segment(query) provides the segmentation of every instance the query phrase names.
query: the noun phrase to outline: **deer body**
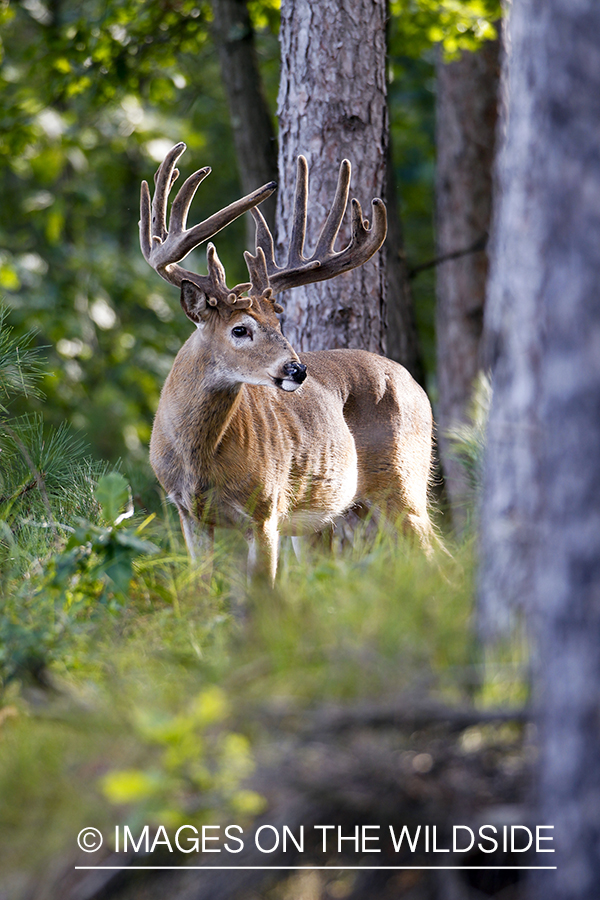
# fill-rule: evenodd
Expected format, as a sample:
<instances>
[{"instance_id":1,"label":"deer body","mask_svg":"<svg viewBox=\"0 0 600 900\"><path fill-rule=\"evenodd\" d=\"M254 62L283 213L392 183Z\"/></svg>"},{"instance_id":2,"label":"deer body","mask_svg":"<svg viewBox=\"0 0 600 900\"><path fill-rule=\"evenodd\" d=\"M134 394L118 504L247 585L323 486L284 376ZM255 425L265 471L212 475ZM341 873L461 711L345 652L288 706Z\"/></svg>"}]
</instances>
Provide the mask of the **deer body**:
<instances>
[{"instance_id":1,"label":"deer body","mask_svg":"<svg viewBox=\"0 0 600 900\"><path fill-rule=\"evenodd\" d=\"M427 513L427 489L431 452L431 409L427 397L405 369L394 362L364 351L336 350L301 354L301 362L306 365L310 376L295 393L286 393L271 386L239 384L227 390L214 386L211 370L203 372L195 352L195 334L183 348L164 387L153 430L150 459L159 481L192 528L216 526L243 529L251 546L254 566L275 576L278 534L298 535L321 531L355 503L374 503L393 521L400 515L426 546L432 530Z\"/></svg>"},{"instance_id":2,"label":"deer body","mask_svg":"<svg viewBox=\"0 0 600 900\"><path fill-rule=\"evenodd\" d=\"M171 262L191 250L189 235L207 224L184 231L186 210L205 169L190 177L173 202L170 226L178 218L173 238L166 229L164 208L175 161L183 145L177 145L158 171L151 231L148 199L143 190L141 231L144 254L161 275L181 287L181 306L197 328L178 354L163 389L152 432L149 458L159 481L179 511L188 549L193 558L201 551L200 531L218 526L242 528L249 542L251 571L275 576L279 535L321 531L355 503L375 503L394 523L400 515L427 551L433 533L427 510L427 492L431 460L432 424L431 407L424 392L401 365L363 350L312 351L298 356L282 334L272 293L292 284L318 280L357 265L375 251L385 237L385 211L373 204L380 234L366 228L357 201L353 213L353 241L347 250L336 254L332 247L345 209L349 169L341 171L335 206L323 229L314 258L306 261L302 252L304 229L300 208L287 267L279 270L273 259L271 240L262 217L253 210L257 224L257 256L246 255L252 282L229 290L212 244L208 249L209 276L197 276ZM269 195L270 185L235 203L235 217ZM206 222L223 228L223 212ZM169 257L169 239L177 245Z\"/></svg>"}]
</instances>

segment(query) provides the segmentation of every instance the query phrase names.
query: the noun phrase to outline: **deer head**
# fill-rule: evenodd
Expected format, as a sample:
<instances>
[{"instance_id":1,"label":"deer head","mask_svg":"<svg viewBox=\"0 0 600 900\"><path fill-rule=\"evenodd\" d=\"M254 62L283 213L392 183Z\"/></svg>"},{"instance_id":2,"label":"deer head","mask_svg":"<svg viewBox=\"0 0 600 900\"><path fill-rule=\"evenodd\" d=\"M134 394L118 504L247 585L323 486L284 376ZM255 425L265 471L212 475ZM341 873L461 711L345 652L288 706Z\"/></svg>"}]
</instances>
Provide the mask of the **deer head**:
<instances>
[{"instance_id":1,"label":"deer head","mask_svg":"<svg viewBox=\"0 0 600 900\"><path fill-rule=\"evenodd\" d=\"M312 256L306 258L304 254L308 190L307 159L299 156L290 248L286 265L280 268L275 261L273 236L257 206L277 188L273 181L237 201L190 229L186 228L188 211L198 186L211 171L209 167L198 170L187 179L173 200L167 228L167 201L172 186L180 173L174 166L186 147L180 142L170 150L155 175L155 190L152 202L147 182L142 182L140 232L140 242L144 258L166 281L180 288L182 309L203 335L203 343L213 351L213 371L220 381L278 386L287 391L295 391L306 378L306 369L282 334L277 314L284 310L275 300L275 294L297 285L303 285L331 278L365 263L382 244L386 233L386 215L383 201L373 200L373 228L363 217L359 201L352 200L352 234L350 242L344 250L336 252L334 246L347 206L351 168L347 159L341 163L334 201ZM256 224L256 251L244 253L250 281L228 288L226 274L212 242L207 247L207 276L186 270L177 264L195 248L246 211L251 211Z\"/></svg>"}]
</instances>

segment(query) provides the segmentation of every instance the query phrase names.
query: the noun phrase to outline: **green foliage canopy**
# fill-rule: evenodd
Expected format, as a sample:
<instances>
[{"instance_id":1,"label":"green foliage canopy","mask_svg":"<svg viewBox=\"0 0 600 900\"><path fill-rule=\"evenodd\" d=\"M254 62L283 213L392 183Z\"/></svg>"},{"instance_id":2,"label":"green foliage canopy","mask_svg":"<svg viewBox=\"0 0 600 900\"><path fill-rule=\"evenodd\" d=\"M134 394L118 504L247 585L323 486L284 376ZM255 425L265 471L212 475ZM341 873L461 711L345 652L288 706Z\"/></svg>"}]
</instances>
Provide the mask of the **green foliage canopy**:
<instances>
[{"instance_id":1,"label":"green foliage canopy","mask_svg":"<svg viewBox=\"0 0 600 900\"><path fill-rule=\"evenodd\" d=\"M442 46L446 58L453 58L463 50L476 51L483 41L496 38L497 34L495 25L502 17L501 0L390 0L390 11L398 21L396 28L396 48L406 56L418 58L432 46L438 44Z\"/></svg>"},{"instance_id":2,"label":"green foliage canopy","mask_svg":"<svg viewBox=\"0 0 600 900\"><path fill-rule=\"evenodd\" d=\"M50 372L42 386L47 401L36 405L54 425L66 418L85 433L97 456L113 460L126 456L135 466L142 483L150 425L161 385L174 355L190 330L178 307L177 296L144 263L136 243L140 180L150 177L167 148L182 138L190 145L186 166L219 161L194 206L199 220L238 196L235 163L216 60L208 36L209 6L205 3L96 2L45 4L33 1L4 7L4 55L0 69L0 189L4 200L0 209L0 287L13 310L12 320L19 334L35 328L48 349ZM218 249L234 276L241 259L239 245L244 227L231 227Z\"/></svg>"},{"instance_id":3,"label":"green foliage canopy","mask_svg":"<svg viewBox=\"0 0 600 900\"><path fill-rule=\"evenodd\" d=\"M12 321L20 335L37 328L40 343L48 347L48 372L42 383L46 401L34 400L34 409L56 426L65 419L86 434L96 456L111 460L125 458L136 491L151 481L145 457L152 416L173 357L190 330L178 307L176 292L161 282L142 260L137 244L139 182L149 177L169 146L183 138L190 148L183 166L213 165L213 175L203 184L191 214L197 221L239 196L235 157L218 63L210 34L212 11L208 0L171 0L158 4L150 0L57 0L50 5L41 0L0 0L2 55L0 70L0 285L12 310ZM391 5L390 56L392 118L409 253L418 259L432 255L433 96L431 47L440 40L449 54L493 35L493 21L500 13L498 0L394 0ZM257 31L259 55L268 95L274 108L278 76L278 0L250 0L250 11ZM244 227L240 221L219 236L218 249L232 281L245 280L242 258ZM419 308L431 308L431 295Z\"/></svg>"}]
</instances>

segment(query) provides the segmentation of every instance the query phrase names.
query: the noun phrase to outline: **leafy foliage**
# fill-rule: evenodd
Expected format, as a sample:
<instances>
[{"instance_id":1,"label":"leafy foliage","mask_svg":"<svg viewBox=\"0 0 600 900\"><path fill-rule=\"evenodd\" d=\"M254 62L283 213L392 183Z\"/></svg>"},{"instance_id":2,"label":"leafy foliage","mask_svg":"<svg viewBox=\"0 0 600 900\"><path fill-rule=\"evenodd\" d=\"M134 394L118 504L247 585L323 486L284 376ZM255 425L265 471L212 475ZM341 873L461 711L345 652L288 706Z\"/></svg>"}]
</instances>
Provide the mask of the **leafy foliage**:
<instances>
[{"instance_id":1,"label":"leafy foliage","mask_svg":"<svg viewBox=\"0 0 600 900\"><path fill-rule=\"evenodd\" d=\"M419 58L427 49L436 44L440 44L443 48L446 58L451 59L463 50L476 51L483 40L494 39L497 35L495 25L502 17L502 9L500 0L391 0L390 12L400 20L397 30L397 40L404 56Z\"/></svg>"},{"instance_id":2,"label":"leafy foliage","mask_svg":"<svg viewBox=\"0 0 600 900\"><path fill-rule=\"evenodd\" d=\"M0 307L0 392L5 402L11 395L21 394L26 397L39 396L39 390L38 383L43 373L43 364L36 348L31 346L35 336L34 332L25 332L17 342L12 336L12 327L7 324L8 310L4 307ZM6 412L5 408L0 404L0 412Z\"/></svg>"},{"instance_id":3,"label":"leafy foliage","mask_svg":"<svg viewBox=\"0 0 600 900\"><path fill-rule=\"evenodd\" d=\"M140 180L149 177L167 147L184 138L191 148L186 164L193 166L220 159L195 205L198 217L210 214L239 195L229 129L213 49L208 43L208 4L98 3L64 3L51 9L40 3L15 6L6 30L6 54L0 69L1 104L0 179L3 198L0 217L0 287L5 289L17 333L24 334L35 327L49 350L49 371L43 381L45 418L55 425L66 418L88 436L96 456L112 460L131 458L143 487L149 426L163 381L173 357L188 332L175 295L144 263L136 243ZM230 227L218 250L235 277L243 263L240 244L244 234L243 223Z\"/></svg>"},{"instance_id":4,"label":"leafy foliage","mask_svg":"<svg viewBox=\"0 0 600 900\"><path fill-rule=\"evenodd\" d=\"M189 332L174 291L155 277L142 260L137 244L139 182L149 177L168 146L183 138L191 148L183 164L192 168L212 162L215 171L202 187L191 214L199 219L240 196L230 131L216 55L210 39L211 7L207 0L155 3L150 0L64 0L58 5L38 1L0 5L5 51L0 68L0 289L5 290L19 336L37 328L40 343L49 346L49 373L42 380L46 403L34 399L34 407L54 426L65 420L84 432L96 458L124 461L135 491L149 508L158 508L145 452L161 385L176 350ZM447 50L475 44L492 33L490 24L499 13L496 0L400 0L393 4L390 34L392 119L409 260L432 257L433 106L431 48L441 38ZM267 92L274 109L278 75L278 0L254 0L250 5ZM243 280L244 223L238 221L218 237L218 249L233 282ZM422 275L417 284L419 325L431 345L432 287L430 275Z\"/></svg>"},{"instance_id":5,"label":"leafy foliage","mask_svg":"<svg viewBox=\"0 0 600 900\"><path fill-rule=\"evenodd\" d=\"M54 430L45 429L40 413L10 416L8 407L1 407L0 426L0 557L5 574L14 568L21 572L46 553L56 539L60 524L76 515L91 516L98 507L93 494L93 485L105 467L92 462L86 455L86 444L64 423ZM20 341L7 321L7 311L0 307L0 370L3 376L2 391L9 407L18 395L28 398L40 396L39 383L45 367L39 349L31 346L35 335L30 331Z\"/></svg>"},{"instance_id":6,"label":"leafy foliage","mask_svg":"<svg viewBox=\"0 0 600 900\"><path fill-rule=\"evenodd\" d=\"M492 387L488 376L481 371L475 381L467 416L467 421L448 430L447 435L451 442L453 455L462 464L467 475L471 495L466 500L472 508L481 492L483 476L483 465L487 426L492 397Z\"/></svg>"},{"instance_id":7,"label":"leafy foliage","mask_svg":"<svg viewBox=\"0 0 600 900\"><path fill-rule=\"evenodd\" d=\"M262 803L244 784L263 733L253 712L270 697L297 707L394 695L425 680L439 694L456 699L466 690L457 673L469 668L475 652L467 634L471 595L468 551L433 567L381 540L339 560L317 557L306 570L285 559L276 595L249 598L244 616L238 615L243 568L235 538L220 536L214 578L191 571L168 509L137 520L132 503L160 510L158 494L149 489L146 446L161 384L188 329L174 294L146 267L137 249L138 183L150 175L168 146L183 138L190 147L185 166L215 165L191 212L199 219L239 196L230 131L210 32L211 6L203 0L109 0L0 2L3 55L0 67L0 287L7 295L14 332L0 313L0 653L2 761L0 765L1 852L22 866L32 845L42 862L55 858L83 825L146 820L171 822L226 809L251 818ZM392 4L390 46L392 119L409 254L415 259L432 256L433 98L433 44L441 39L448 54L490 36L498 4L481 0L398 0ZM273 107L277 83L278 0L250 0L263 71ZM242 280L243 223L219 236L219 250L233 281ZM65 422L85 434L96 458L123 459L128 479L87 458L84 444ZM429 284L417 314L429 333L432 290ZM494 702L510 699L514 684L496 676ZM30 841L32 818L39 822L40 841ZM47 364L39 356L40 344L49 346Z\"/></svg>"},{"instance_id":8,"label":"leafy foliage","mask_svg":"<svg viewBox=\"0 0 600 900\"><path fill-rule=\"evenodd\" d=\"M44 427L40 414L9 417L6 408L0 422L0 552L2 596L0 600L0 682L11 678L20 670L39 673L57 653L65 631L83 614L86 619L97 604L126 603L134 558L157 549L138 536L144 524L136 529L127 527L126 522L133 514L129 488L123 476L116 472L102 475L102 468L85 457L85 444L63 424L52 431ZM5 311L0 311L0 363L7 376L2 386L8 399L17 391L29 396L36 391L42 363L38 352L28 349L33 336L29 334L24 350L7 325Z\"/></svg>"},{"instance_id":9,"label":"leafy foliage","mask_svg":"<svg viewBox=\"0 0 600 900\"><path fill-rule=\"evenodd\" d=\"M142 555L156 553L158 548L139 536L149 520L134 528L126 525L133 512L132 508L119 515L124 500L130 503L130 492L123 476L113 473L101 477L95 491L96 498L103 504L100 511L106 524L96 525L84 519L75 520L75 525L61 525L69 534L65 544L36 570L29 572L27 580L18 587L13 582L11 591L5 593L0 610L0 683L6 683L16 676L29 674L37 678L64 652L65 642L73 641L73 634L81 633L104 607L115 613L128 603L134 560Z\"/></svg>"},{"instance_id":10,"label":"leafy foliage","mask_svg":"<svg viewBox=\"0 0 600 900\"><path fill-rule=\"evenodd\" d=\"M131 725L146 751L149 761L145 768L114 769L101 780L103 793L111 803L135 808L134 820L141 824L149 821L173 827L192 821L200 824L225 811L245 818L261 811L265 804L259 794L241 786L254 769L250 743L244 735L222 728L230 711L227 697L223 689L210 685L177 710L167 713L146 708L134 710Z\"/></svg>"},{"instance_id":11,"label":"leafy foliage","mask_svg":"<svg viewBox=\"0 0 600 900\"><path fill-rule=\"evenodd\" d=\"M44 588L57 596L66 598L69 605L107 603L120 605L127 602L130 583L133 575L133 560L139 555L156 553L158 548L139 536L148 523L148 519L135 529L125 523L133 514L129 487L120 473L112 473L101 477L94 493L101 505L101 511L105 524L95 525L82 519L72 528L70 536L61 551L55 555L46 567ZM126 503L129 507L125 512L120 513Z\"/></svg>"}]
</instances>

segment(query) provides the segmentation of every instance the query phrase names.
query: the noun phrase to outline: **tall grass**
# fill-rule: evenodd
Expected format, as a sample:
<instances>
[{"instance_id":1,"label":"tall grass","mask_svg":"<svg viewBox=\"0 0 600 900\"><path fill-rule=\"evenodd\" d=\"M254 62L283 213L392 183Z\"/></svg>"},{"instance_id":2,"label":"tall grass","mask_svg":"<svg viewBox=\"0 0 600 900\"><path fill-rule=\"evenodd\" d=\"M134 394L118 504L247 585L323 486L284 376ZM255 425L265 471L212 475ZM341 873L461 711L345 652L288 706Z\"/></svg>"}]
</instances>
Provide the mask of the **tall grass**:
<instances>
[{"instance_id":1,"label":"tall grass","mask_svg":"<svg viewBox=\"0 0 600 900\"><path fill-rule=\"evenodd\" d=\"M356 534L353 546L332 555L315 550L300 564L284 542L275 590L245 587L245 544L235 533L218 534L212 577L206 566L191 570L173 512L166 506L161 517L145 517L133 510L123 477L88 471L81 484L75 466L64 468L58 481L70 502L61 500L47 472L61 468L60 451L47 462L38 454L34 465L47 484L50 511L34 486L25 494L30 510L19 495L1 509L3 564L0 607L0 867L14 880L16 898L33 873L74 854L77 831L92 824L102 830L116 823L203 821L231 811L251 819L262 803L243 783L253 764L254 745L270 740L264 711L289 710L299 717L318 707L345 704L372 704L426 696L450 703L465 701L500 703L520 699L524 687L511 673L521 648L508 648L495 658L484 658L472 635L472 548L467 544L426 560L421 553L386 534ZM36 480L17 444L3 482ZM42 543L30 521L55 525ZM42 437L37 446L48 451L48 441Z\"/></svg>"}]
</instances>

